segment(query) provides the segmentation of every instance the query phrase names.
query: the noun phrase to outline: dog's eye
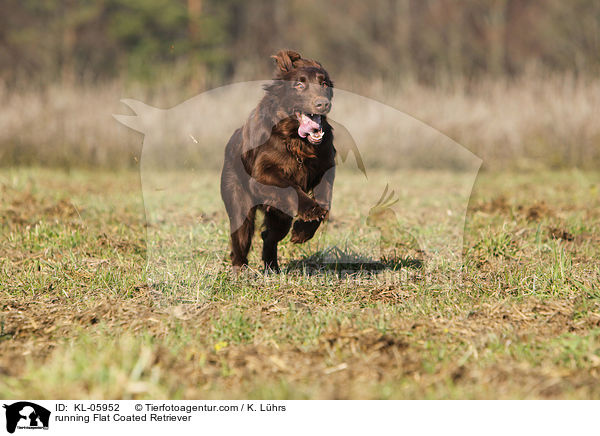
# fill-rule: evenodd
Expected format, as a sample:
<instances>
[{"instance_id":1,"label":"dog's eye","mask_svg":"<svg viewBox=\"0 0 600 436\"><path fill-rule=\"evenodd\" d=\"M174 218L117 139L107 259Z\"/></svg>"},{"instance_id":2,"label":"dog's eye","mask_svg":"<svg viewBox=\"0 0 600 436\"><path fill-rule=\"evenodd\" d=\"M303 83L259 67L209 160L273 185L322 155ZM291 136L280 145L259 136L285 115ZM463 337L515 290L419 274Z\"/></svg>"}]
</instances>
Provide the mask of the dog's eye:
<instances>
[{"instance_id":1,"label":"dog's eye","mask_svg":"<svg viewBox=\"0 0 600 436\"><path fill-rule=\"evenodd\" d=\"M299 81L295 83L294 87L297 89L303 89L305 88L305 84L303 82Z\"/></svg>"}]
</instances>

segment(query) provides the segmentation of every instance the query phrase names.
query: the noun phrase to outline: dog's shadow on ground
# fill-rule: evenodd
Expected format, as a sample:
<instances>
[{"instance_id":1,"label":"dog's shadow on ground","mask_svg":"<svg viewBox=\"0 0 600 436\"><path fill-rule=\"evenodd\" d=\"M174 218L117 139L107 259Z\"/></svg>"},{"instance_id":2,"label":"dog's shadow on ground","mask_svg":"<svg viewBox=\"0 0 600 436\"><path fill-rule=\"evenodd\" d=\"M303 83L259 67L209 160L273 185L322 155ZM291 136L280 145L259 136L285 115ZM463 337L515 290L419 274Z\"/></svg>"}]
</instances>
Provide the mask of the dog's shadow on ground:
<instances>
[{"instance_id":1,"label":"dog's shadow on ground","mask_svg":"<svg viewBox=\"0 0 600 436\"><path fill-rule=\"evenodd\" d=\"M334 247L311 254L296 260L291 260L285 268L286 272L300 271L308 275L316 275L325 272L332 272L342 276L361 272L370 273L376 273L386 271L399 271L404 269L417 270L422 269L424 265L423 260L414 257L406 256L396 256L384 257L377 259L359 254L348 250L344 250Z\"/></svg>"}]
</instances>

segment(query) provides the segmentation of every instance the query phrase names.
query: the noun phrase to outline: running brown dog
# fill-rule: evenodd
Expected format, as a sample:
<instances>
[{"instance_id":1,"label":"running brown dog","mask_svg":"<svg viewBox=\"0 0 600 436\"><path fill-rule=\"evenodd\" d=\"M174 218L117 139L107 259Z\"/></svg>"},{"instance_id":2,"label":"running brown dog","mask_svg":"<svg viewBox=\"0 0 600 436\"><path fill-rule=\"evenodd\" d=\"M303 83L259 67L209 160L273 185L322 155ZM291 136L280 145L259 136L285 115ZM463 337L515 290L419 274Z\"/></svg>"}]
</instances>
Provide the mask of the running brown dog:
<instances>
[{"instance_id":1,"label":"running brown dog","mask_svg":"<svg viewBox=\"0 0 600 436\"><path fill-rule=\"evenodd\" d=\"M264 87L266 93L243 126L235 131L226 146L224 166L221 177L221 195L229 215L231 235L231 260L235 271L248 263L247 258L253 236L256 210L260 209L265 213L262 257L266 271L279 271L277 256L277 244L288 234L294 219L291 242L302 243L312 238L320 224L328 218L335 172L335 153L332 129L325 116L330 112L333 93L333 84L327 72L319 62L303 58L296 51L282 50L273 56L278 67L274 80Z\"/></svg>"}]
</instances>

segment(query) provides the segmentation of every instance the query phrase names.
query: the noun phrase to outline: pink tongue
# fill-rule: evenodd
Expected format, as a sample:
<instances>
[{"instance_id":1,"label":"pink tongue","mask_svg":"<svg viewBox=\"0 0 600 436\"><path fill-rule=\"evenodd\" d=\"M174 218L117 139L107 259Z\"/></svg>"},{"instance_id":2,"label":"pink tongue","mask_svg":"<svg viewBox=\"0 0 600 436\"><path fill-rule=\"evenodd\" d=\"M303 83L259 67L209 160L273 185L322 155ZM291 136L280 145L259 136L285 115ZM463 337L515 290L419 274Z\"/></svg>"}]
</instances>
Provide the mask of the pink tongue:
<instances>
[{"instance_id":1,"label":"pink tongue","mask_svg":"<svg viewBox=\"0 0 600 436\"><path fill-rule=\"evenodd\" d=\"M320 123L313 121L309 116L303 115L299 118L300 125L298 129L298 133L300 137L305 138L308 134L312 133L321 129Z\"/></svg>"}]
</instances>

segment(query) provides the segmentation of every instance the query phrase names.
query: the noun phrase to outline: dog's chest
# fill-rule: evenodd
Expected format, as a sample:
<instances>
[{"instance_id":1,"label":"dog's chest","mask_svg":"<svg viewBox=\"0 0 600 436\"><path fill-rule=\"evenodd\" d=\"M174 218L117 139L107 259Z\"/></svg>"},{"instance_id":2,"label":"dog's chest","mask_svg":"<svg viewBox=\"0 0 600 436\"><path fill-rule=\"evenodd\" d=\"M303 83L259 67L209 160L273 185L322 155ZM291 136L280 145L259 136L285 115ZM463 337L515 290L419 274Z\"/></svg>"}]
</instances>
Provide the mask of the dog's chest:
<instances>
[{"instance_id":1,"label":"dog's chest","mask_svg":"<svg viewBox=\"0 0 600 436\"><path fill-rule=\"evenodd\" d=\"M285 172L288 179L299 186L304 190L307 190L309 186L309 168L304 160L304 159L294 157L290 157L290 158L286 165Z\"/></svg>"},{"instance_id":2,"label":"dog's chest","mask_svg":"<svg viewBox=\"0 0 600 436\"><path fill-rule=\"evenodd\" d=\"M317 159L311 158L306 159L297 159L296 163L291 175L294 182L298 184L305 192L308 192L314 188L319 182L322 177L322 166Z\"/></svg>"}]
</instances>

